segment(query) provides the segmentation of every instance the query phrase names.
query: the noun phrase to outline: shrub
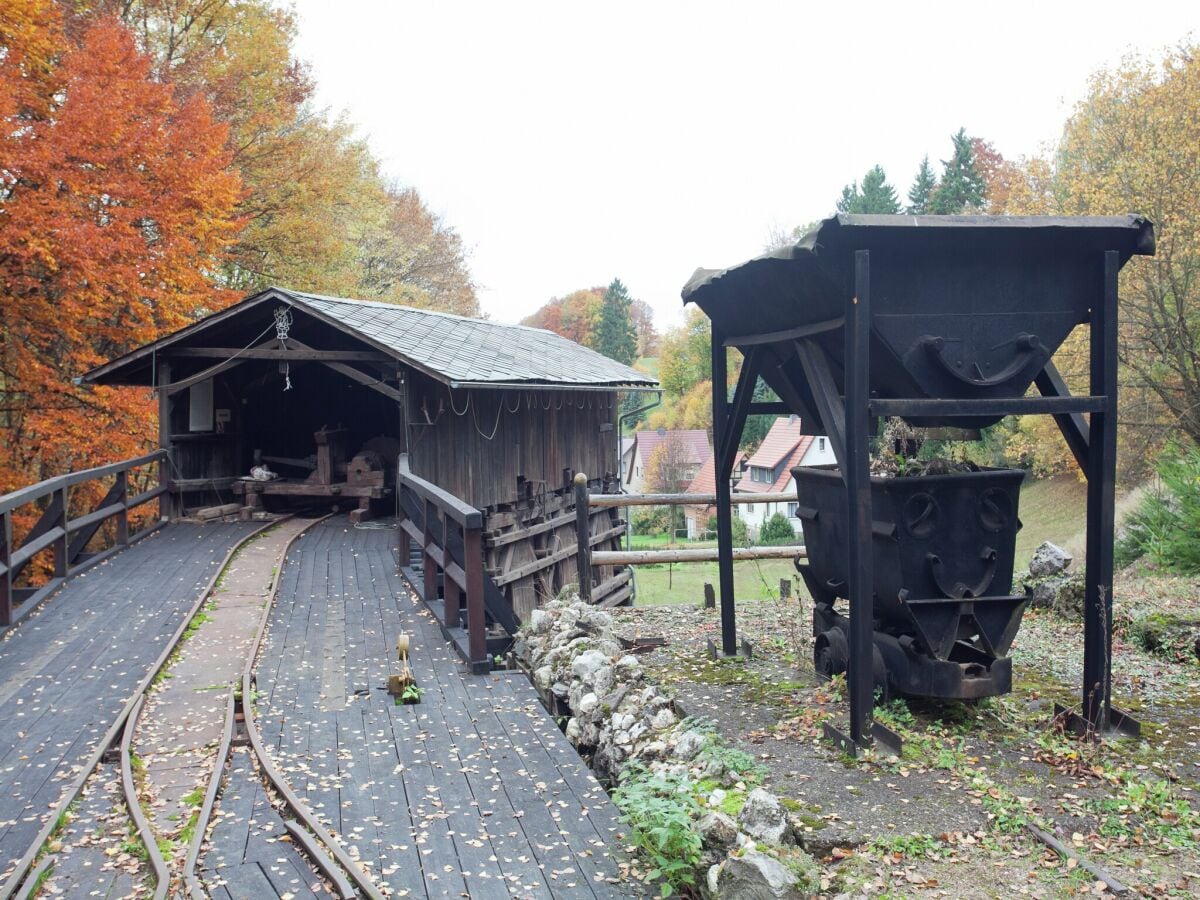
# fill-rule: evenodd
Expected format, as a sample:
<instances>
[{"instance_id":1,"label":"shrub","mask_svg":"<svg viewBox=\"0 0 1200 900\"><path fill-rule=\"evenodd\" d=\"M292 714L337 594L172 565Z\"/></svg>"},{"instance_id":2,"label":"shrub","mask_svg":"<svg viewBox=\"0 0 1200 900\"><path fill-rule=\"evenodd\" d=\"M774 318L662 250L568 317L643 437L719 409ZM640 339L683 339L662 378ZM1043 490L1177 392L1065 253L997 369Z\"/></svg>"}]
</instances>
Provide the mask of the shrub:
<instances>
[{"instance_id":1,"label":"shrub","mask_svg":"<svg viewBox=\"0 0 1200 900\"><path fill-rule=\"evenodd\" d=\"M763 545L785 545L794 543L796 539L795 531L782 513L777 511L763 524L759 536L759 543Z\"/></svg>"},{"instance_id":2,"label":"shrub","mask_svg":"<svg viewBox=\"0 0 1200 900\"><path fill-rule=\"evenodd\" d=\"M666 507L643 507L633 513L631 519L633 533L641 535L657 535L666 534L670 525L670 515Z\"/></svg>"},{"instance_id":3,"label":"shrub","mask_svg":"<svg viewBox=\"0 0 1200 900\"><path fill-rule=\"evenodd\" d=\"M749 546L750 542L748 530L745 520L739 515L735 511L732 515L731 520L733 544L736 546ZM706 524L706 529L714 535L716 535L718 519L716 515L711 515Z\"/></svg>"},{"instance_id":4,"label":"shrub","mask_svg":"<svg viewBox=\"0 0 1200 900\"><path fill-rule=\"evenodd\" d=\"M613 795L613 800L631 826L633 842L653 867L646 877L648 881L662 880L661 890L664 897L682 893L681 889L694 887L696 869L700 862L702 849L701 839L693 823L703 812L690 781L683 774L656 774L638 763L631 763L622 774L621 783Z\"/></svg>"},{"instance_id":5,"label":"shrub","mask_svg":"<svg viewBox=\"0 0 1200 900\"><path fill-rule=\"evenodd\" d=\"M1200 543L1195 539L1200 532L1200 448L1172 446L1165 452L1157 467L1162 489L1146 496L1137 510L1130 518L1116 548L1116 560L1119 565L1125 565L1144 557L1157 566L1183 574L1200 574Z\"/></svg>"}]
</instances>

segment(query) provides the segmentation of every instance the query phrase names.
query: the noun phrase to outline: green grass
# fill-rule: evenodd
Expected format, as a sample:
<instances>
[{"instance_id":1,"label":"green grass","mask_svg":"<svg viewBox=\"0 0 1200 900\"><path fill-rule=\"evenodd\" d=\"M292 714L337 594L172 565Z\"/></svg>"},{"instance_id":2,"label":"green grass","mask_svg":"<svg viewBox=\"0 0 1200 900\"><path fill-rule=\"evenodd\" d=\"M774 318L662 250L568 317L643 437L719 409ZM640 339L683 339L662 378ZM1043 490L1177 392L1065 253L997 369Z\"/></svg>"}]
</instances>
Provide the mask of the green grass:
<instances>
[{"instance_id":1,"label":"green grass","mask_svg":"<svg viewBox=\"0 0 1200 900\"><path fill-rule=\"evenodd\" d=\"M1019 516L1023 526L1016 536L1015 567L1018 573L1024 571L1035 549L1043 542L1050 541L1074 551L1075 539L1085 530L1086 485L1080 482L1073 472L1035 481L1028 475L1022 487L1019 506Z\"/></svg>"},{"instance_id":2,"label":"green grass","mask_svg":"<svg viewBox=\"0 0 1200 900\"><path fill-rule=\"evenodd\" d=\"M690 603L701 604L704 598L703 586L706 582L718 587L718 570L716 562L690 562L686 563L641 565L636 567L637 591L636 603L640 606ZM739 601L764 600L777 596L780 578L791 578L797 573L791 560L738 561L734 563L735 595Z\"/></svg>"}]
</instances>

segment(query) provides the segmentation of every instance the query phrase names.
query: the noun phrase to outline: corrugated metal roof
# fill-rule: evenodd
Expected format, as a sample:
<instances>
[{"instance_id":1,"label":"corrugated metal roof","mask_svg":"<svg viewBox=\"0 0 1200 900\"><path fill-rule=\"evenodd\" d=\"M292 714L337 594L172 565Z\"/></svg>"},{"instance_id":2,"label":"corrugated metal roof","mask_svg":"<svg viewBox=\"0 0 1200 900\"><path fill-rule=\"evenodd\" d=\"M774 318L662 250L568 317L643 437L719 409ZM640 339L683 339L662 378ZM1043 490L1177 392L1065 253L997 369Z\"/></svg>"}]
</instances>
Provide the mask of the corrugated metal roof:
<instances>
[{"instance_id":1,"label":"corrugated metal roof","mask_svg":"<svg viewBox=\"0 0 1200 900\"><path fill-rule=\"evenodd\" d=\"M512 383L635 386L656 386L655 379L550 331L377 302L343 299L279 289L298 303L335 320L413 362L456 383Z\"/></svg>"}]
</instances>

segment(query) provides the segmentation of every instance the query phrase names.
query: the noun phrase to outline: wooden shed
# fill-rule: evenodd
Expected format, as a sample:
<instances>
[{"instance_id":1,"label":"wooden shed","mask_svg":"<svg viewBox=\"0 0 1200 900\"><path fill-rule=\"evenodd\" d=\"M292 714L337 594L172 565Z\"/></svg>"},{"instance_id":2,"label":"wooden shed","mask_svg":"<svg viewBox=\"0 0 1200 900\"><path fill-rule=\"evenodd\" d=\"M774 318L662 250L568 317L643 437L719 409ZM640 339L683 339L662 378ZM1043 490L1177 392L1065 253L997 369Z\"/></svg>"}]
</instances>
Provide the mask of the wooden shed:
<instances>
[{"instance_id":1,"label":"wooden shed","mask_svg":"<svg viewBox=\"0 0 1200 900\"><path fill-rule=\"evenodd\" d=\"M572 477L587 472L594 492L615 489L619 470L617 432L618 392L657 390L654 379L548 331L425 310L270 288L82 375L83 384L152 386L159 396L160 445L170 453L167 482L173 515L223 502L251 509L319 500L360 509L355 515L398 513L403 535L413 538L427 565L442 574L424 587L447 600L447 629L458 628L457 605L477 556L481 557L488 628L509 631L539 602L576 578ZM614 605L630 597L629 574L598 571L595 597ZM596 549L612 546L623 529L610 510L596 510L592 530Z\"/></svg>"}]
</instances>

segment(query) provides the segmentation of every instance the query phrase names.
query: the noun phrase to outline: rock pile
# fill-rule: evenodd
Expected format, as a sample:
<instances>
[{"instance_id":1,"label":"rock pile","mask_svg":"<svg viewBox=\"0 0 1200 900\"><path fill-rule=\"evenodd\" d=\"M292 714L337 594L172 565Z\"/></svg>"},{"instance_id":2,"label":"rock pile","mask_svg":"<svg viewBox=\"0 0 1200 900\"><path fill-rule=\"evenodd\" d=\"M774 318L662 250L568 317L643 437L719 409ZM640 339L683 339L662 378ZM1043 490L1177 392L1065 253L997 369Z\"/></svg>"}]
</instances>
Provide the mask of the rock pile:
<instances>
[{"instance_id":1,"label":"rock pile","mask_svg":"<svg viewBox=\"0 0 1200 900\"><path fill-rule=\"evenodd\" d=\"M549 703L567 707L566 735L599 775L615 787L632 771L647 771L668 777L685 777L701 797L702 813L693 823L704 847L695 880L713 897L798 898L814 894L821 876L815 861L796 845L795 830L779 799L761 787L748 791L742 774L731 768L732 755L715 734L680 716L670 697L646 681L640 660L626 653L613 635L611 615L579 601L573 586L545 606L531 613L515 644L516 655L530 671L535 685Z\"/></svg>"},{"instance_id":2,"label":"rock pile","mask_svg":"<svg viewBox=\"0 0 1200 900\"><path fill-rule=\"evenodd\" d=\"M1031 605L1035 607L1047 607L1066 618L1082 618L1084 603L1084 586L1082 573L1068 571L1073 561L1073 556L1066 550L1050 542L1043 542L1036 550L1030 562L1027 583L1032 592Z\"/></svg>"}]
</instances>

